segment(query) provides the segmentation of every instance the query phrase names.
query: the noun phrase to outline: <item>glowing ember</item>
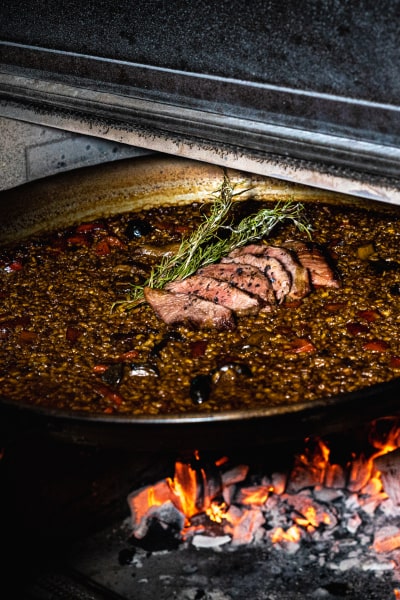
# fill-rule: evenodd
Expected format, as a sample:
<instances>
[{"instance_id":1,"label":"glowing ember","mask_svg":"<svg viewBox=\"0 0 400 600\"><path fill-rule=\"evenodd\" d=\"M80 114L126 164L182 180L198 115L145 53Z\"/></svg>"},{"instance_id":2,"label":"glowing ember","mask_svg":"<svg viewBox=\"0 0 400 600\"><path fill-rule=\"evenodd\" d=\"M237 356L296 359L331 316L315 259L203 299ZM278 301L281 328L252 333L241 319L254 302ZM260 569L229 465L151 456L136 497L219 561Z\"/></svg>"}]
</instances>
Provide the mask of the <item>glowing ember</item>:
<instances>
[{"instance_id":1,"label":"glowing ember","mask_svg":"<svg viewBox=\"0 0 400 600\"><path fill-rule=\"evenodd\" d=\"M276 528L271 536L271 540L273 543L288 542L299 542L301 539L301 529L297 526L294 525L285 531L280 527Z\"/></svg>"},{"instance_id":2,"label":"glowing ember","mask_svg":"<svg viewBox=\"0 0 400 600\"><path fill-rule=\"evenodd\" d=\"M204 465L196 452L191 464L176 462L174 476L131 494L128 499L131 510L134 538L139 539L145 536L151 519L157 518L163 527L179 524L181 540L199 547L214 547L227 544L236 545L255 543L270 544L278 550L292 555L306 542L330 545L319 560L323 562L343 551L343 543L338 544L334 531L359 539L363 545L358 558L351 555L332 565L331 569L348 570L363 559L363 569L381 570L398 569L400 582L400 529L397 525L400 519L400 420L394 419L371 425L370 452L353 453L340 464L331 460L331 451L326 442L318 439L307 439L304 451L294 458L292 469L285 473L264 474L260 477L252 475L248 465L231 466L227 457L218 458L213 465ZM349 541L348 548L355 547Z\"/></svg>"},{"instance_id":3,"label":"glowing ember","mask_svg":"<svg viewBox=\"0 0 400 600\"><path fill-rule=\"evenodd\" d=\"M393 526L389 526L391 527L382 528L375 540L373 545L376 552L381 553L386 553L396 549L400 547L400 532L398 528Z\"/></svg>"},{"instance_id":4,"label":"glowing ember","mask_svg":"<svg viewBox=\"0 0 400 600\"><path fill-rule=\"evenodd\" d=\"M329 524L331 519L327 513L322 513L321 518L317 513L316 509L312 506L309 506L304 512L304 518L294 518L297 524L307 528L312 527L317 528L321 523L325 524Z\"/></svg>"},{"instance_id":5,"label":"glowing ember","mask_svg":"<svg viewBox=\"0 0 400 600\"><path fill-rule=\"evenodd\" d=\"M261 486L253 488L245 488L241 489L240 496L240 503L246 505L263 506L271 493L275 491L273 486Z\"/></svg>"},{"instance_id":6,"label":"glowing ember","mask_svg":"<svg viewBox=\"0 0 400 600\"><path fill-rule=\"evenodd\" d=\"M223 519L227 518L226 512L228 508L224 501L222 504L216 502L212 502L209 508L205 510L205 514L210 518L210 520L216 523L222 523Z\"/></svg>"}]
</instances>

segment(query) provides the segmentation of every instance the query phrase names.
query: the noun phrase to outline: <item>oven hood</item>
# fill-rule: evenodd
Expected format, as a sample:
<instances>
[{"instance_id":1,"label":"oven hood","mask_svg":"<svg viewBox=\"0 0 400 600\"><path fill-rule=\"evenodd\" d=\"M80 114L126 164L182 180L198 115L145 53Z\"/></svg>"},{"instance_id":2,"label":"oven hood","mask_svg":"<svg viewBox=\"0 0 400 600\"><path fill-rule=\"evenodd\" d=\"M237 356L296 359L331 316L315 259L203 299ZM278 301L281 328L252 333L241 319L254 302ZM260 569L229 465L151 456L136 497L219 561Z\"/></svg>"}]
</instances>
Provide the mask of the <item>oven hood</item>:
<instances>
[{"instance_id":1,"label":"oven hood","mask_svg":"<svg viewBox=\"0 0 400 600\"><path fill-rule=\"evenodd\" d=\"M61 5L55 0L45 0L39 4L3 0L0 9L0 116L107 139L137 147L195 159L368 198L400 204L400 52L397 19L400 2L367 0L356 6L349 0L286 2L272 0L203 2L151 0L145 3L70 0Z\"/></svg>"}]
</instances>

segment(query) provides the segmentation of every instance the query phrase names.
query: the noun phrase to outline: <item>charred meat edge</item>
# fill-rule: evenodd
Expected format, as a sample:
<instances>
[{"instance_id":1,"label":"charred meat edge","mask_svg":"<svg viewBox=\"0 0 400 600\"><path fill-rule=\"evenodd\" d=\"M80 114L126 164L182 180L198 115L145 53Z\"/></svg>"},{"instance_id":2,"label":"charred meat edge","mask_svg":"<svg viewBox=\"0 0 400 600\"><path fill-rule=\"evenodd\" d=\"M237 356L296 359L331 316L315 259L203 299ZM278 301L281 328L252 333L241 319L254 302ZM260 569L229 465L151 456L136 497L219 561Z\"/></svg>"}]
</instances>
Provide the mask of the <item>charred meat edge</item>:
<instances>
[{"instance_id":1,"label":"charred meat edge","mask_svg":"<svg viewBox=\"0 0 400 600\"><path fill-rule=\"evenodd\" d=\"M176 280L166 285L165 289L170 292L191 294L224 306L234 311L239 317L248 314L256 314L260 309L260 303L257 297L250 295L226 281L222 281L205 275L197 274L182 280Z\"/></svg>"},{"instance_id":2,"label":"charred meat edge","mask_svg":"<svg viewBox=\"0 0 400 600\"><path fill-rule=\"evenodd\" d=\"M264 302L274 305L276 302L275 293L270 281L256 266L239 262L238 263L228 260L222 259L221 263L213 264L199 269L198 274L207 275L223 281L227 281L232 285L250 294L257 296Z\"/></svg>"},{"instance_id":3,"label":"charred meat edge","mask_svg":"<svg viewBox=\"0 0 400 600\"><path fill-rule=\"evenodd\" d=\"M248 265L258 269L261 273L269 282L274 298L279 303L283 302L283 301L290 291L292 279L290 274L280 262L276 258L259 255L258 256L249 252L243 252L242 254L232 257L229 255L222 260L223 263L234 263L241 266Z\"/></svg>"},{"instance_id":4,"label":"charred meat edge","mask_svg":"<svg viewBox=\"0 0 400 600\"><path fill-rule=\"evenodd\" d=\"M154 288L144 287L144 293L145 299L152 308L159 318L168 324L186 323L202 329L208 329L229 330L235 328L235 321L233 313L230 309L225 307L189 294L174 293L164 290Z\"/></svg>"},{"instance_id":5,"label":"charred meat edge","mask_svg":"<svg viewBox=\"0 0 400 600\"><path fill-rule=\"evenodd\" d=\"M312 285L316 287L323 287L340 288L341 284L340 280L334 269L330 264L329 256L320 248L315 244L310 244L300 241L294 240L290 240L284 243L285 247L295 252L301 264L309 270Z\"/></svg>"}]
</instances>

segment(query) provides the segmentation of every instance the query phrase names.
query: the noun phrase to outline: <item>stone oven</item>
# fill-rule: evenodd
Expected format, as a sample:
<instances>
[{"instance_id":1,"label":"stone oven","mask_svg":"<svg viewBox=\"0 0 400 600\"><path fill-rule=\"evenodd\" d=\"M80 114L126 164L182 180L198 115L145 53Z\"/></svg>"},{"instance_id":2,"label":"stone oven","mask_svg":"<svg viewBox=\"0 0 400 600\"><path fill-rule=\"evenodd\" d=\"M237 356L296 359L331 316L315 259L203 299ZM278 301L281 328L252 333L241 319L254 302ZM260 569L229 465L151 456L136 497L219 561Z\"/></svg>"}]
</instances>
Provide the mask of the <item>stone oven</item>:
<instances>
[{"instance_id":1,"label":"stone oven","mask_svg":"<svg viewBox=\"0 0 400 600\"><path fill-rule=\"evenodd\" d=\"M0 10L0 188L4 190L67 170L150 153L173 155L392 204L400 204L400 156L398 2L366 0L358 6L348 0L294 2L225 0L218 2L111 2L104 0L28 3L3 0ZM65 598L97 599L236 600L248 597L261 600L324 598L393 600L400 597L400 517L399 416L395 410L366 422L318 430L318 424L292 425L288 439L263 438L260 429L252 443L204 441L194 448L187 441L151 451L123 443L99 445L49 437L33 423L25 423L21 434L0 424L0 466L3 567L0 588L33 600Z\"/></svg>"}]
</instances>

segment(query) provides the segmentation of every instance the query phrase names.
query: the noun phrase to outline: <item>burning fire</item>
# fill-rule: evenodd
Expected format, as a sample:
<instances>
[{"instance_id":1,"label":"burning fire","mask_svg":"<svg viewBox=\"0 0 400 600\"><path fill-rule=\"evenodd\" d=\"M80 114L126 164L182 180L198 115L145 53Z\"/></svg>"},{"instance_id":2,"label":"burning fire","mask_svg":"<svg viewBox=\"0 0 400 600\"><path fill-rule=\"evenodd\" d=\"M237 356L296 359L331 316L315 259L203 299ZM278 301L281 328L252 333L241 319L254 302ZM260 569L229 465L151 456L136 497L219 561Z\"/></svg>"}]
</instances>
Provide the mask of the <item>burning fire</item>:
<instances>
[{"instance_id":1,"label":"burning fire","mask_svg":"<svg viewBox=\"0 0 400 600\"><path fill-rule=\"evenodd\" d=\"M271 536L271 541L274 543L283 542L281 541L290 542L299 542L301 538L301 531L299 527L295 526L291 526L290 528L285 531L280 527L277 527L274 532Z\"/></svg>"},{"instance_id":2,"label":"burning fire","mask_svg":"<svg viewBox=\"0 0 400 600\"><path fill-rule=\"evenodd\" d=\"M216 546L228 543L237 545L266 540L277 548L282 548L287 552L296 552L303 540L325 540L338 525L353 534L360 528L364 515L373 516L379 507L391 505L393 510L400 518L400 418L379 419L371 425L367 451L352 455L342 463L331 459L331 450L322 439L306 439L304 451L295 457L292 466L287 473L274 473L270 475L252 476L248 465L230 466L228 459L224 456L211 465L204 464L197 452L191 463L176 462L174 476L131 493L128 498L132 519L133 535L138 541L145 537L154 518L163 529L171 528L184 541L191 541L196 545ZM396 526L380 528L371 539L369 548L379 556L394 551L398 551L398 566L400 571L400 528ZM336 503L339 498L346 510L345 516L340 515ZM396 597L400 598L400 592L396 591Z\"/></svg>"}]
</instances>

